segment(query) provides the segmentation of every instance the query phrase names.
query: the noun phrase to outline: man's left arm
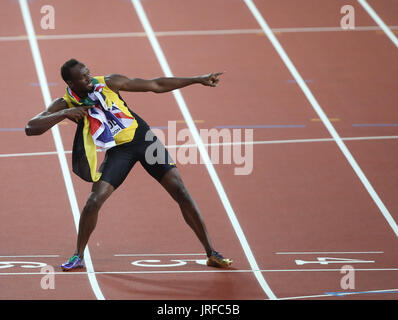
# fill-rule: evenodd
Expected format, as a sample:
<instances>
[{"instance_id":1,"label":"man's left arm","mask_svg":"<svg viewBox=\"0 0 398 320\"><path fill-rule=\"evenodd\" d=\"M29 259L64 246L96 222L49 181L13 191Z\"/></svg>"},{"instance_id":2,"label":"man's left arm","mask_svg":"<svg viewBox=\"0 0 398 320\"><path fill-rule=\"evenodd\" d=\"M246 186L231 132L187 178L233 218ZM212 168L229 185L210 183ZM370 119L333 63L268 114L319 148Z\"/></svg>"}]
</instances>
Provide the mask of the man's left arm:
<instances>
[{"instance_id":1,"label":"man's left arm","mask_svg":"<svg viewBox=\"0 0 398 320\"><path fill-rule=\"evenodd\" d=\"M219 81L219 77L222 73L220 72L194 77L185 78L181 77L163 77L152 79L129 78L125 76L117 74L112 74L105 77L106 85L116 92L120 91L139 92L151 92L160 93L167 92L195 84L201 84L206 86L215 87Z\"/></svg>"}]
</instances>

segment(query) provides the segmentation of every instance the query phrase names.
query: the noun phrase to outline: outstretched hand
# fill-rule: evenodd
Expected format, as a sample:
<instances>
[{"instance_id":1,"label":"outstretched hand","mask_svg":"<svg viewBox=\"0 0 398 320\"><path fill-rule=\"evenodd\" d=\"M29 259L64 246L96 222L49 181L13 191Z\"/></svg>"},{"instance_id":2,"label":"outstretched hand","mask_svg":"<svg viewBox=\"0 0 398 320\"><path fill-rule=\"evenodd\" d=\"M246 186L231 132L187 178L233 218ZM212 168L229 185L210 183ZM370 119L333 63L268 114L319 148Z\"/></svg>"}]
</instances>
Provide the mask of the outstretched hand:
<instances>
[{"instance_id":1,"label":"outstretched hand","mask_svg":"<svg viewBox=\"0 0 398 320\"><path fill-rule=\"evenodd\" d=\"M212 73L204 75L200 77L201 81L201 85L202 84L206 86L216 87L219 81L219 76L223 74L223 72L218 72L216 73Z\"/></svg>"}]
</instances>

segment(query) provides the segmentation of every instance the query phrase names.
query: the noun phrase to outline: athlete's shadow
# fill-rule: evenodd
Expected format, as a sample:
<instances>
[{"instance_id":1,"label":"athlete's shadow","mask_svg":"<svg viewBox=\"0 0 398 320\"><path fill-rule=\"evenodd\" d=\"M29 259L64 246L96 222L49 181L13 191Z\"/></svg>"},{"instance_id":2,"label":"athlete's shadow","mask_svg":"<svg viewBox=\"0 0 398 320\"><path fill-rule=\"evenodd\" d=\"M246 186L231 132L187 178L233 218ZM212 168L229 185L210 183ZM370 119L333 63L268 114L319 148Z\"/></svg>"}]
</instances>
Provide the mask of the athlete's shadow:
<instances>
[{"instance_id":1,"label":"athlete's shadow","mask_svg":"<svg viewBox=\"0 0 398 320\"><path fill-rule=\"evenodd\" d=\"M106 287L110 288L114 291L118 291L122 294L115 299L140 299L144 300L148 299L152 300L163 299L181 300L184 299L188 300L199 299L233 299L241 290L242 282L236 277L236 273L232 272L224 272L194 273L183 274L179 273L136 274L101 274L99 278L100 285L103 289L105 296L107 291ZM229 270L235 270L231 268Z\"/></svg>"}]
</instances>

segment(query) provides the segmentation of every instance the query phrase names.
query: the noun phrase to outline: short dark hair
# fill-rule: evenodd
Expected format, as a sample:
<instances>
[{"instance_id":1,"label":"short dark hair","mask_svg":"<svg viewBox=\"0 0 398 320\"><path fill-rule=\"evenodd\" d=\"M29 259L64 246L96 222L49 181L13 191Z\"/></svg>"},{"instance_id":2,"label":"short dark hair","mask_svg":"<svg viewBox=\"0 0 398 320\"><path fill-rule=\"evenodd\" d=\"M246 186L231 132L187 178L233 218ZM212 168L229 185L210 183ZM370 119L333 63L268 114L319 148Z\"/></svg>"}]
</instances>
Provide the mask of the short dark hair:
<instances>
[{"instance_id":1,"label":"short dark hair","mask_svg":"<svg viewBox=\"0 0 398 320\"><path fill-rule=\"evenodd\" d=\"M83 63L73 58L64 63L61 68L61 74L62 78L65 82L71 80L71 74L70 69L74 67L75 65L79 64L83 65Z\"/></svg>"}]
</instances>

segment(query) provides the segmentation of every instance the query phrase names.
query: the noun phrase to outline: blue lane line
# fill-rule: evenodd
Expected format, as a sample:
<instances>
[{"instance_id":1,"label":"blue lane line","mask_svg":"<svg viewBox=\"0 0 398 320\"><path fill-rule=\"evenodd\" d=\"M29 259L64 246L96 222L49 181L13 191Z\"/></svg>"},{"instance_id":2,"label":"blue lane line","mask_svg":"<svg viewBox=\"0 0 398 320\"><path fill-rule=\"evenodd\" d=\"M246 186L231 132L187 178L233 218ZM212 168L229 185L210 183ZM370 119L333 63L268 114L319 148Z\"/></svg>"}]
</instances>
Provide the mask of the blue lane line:
<instances>
[{"instance_id":1,"label":"blue lane line","mask_svg":"<svg viewBox=\"0 0 398 320\"><path fill-rule=\"evenodd\" d=\"M28 0L26 1L30 4L34 2L36 0ZM13 3L18 4L18 1L20 0L12 0Z\"/></svg>"},{"instance_id":2,"label":"blue lane line","mask_svg":"<svg viewBox=\"0 0 398 320\"><path fill-rule=\"evenodd\" d=\"M163 129L167 130L168 128L168 126L150 126L150 129Z\"/></svg>"},{"instance_id":3,"label":"blue lane line","mask_svg":"<svg viewBox=\"0 0 398 320\"><path fill-rule=\"evenodd\" d=\"M304 128L307 126L303 125L226 125L224 126L216 126L213 128L220 129L224 128L235 129L249 129L270 128ZM23 131L26 129L22 128L0 128L0 132L8 132ZM152 126L149 128L154 129L162 129L167 130L169 126Z\"/></svg>"},{"instance_id":4,"label":"blue lane line","mask_svg":"<svg viewBox=\"0 0 398 320\"><path fill-rule=\"evenodd\" d=\"M297 81L293 79L290 79L286 81L289 85L290 84L297 83ZM314 81L310 79L307 79L303 81L306 83L313 83Z\"/></svg>"},{"instance_id":5,"label":"blue lane line","mask_svg":"<svg viewBox=\"0 0 398 320\"><path fill-rule=\"evenodd\" d=\"M287 82L285 83L289 84L293 84L297 83L297 81L293 79L289 79L285 81ZM48 82L48 85L51 86L56 86L60 83L56 82ZM33 86L39 86L41 85L37 82L30 82L30 85ZM307 79L303 81L306 83L313 83L314 81L315 80ZM129 1L131 0L127 0Z\"/></svg>"},{"instance_id":6,"label":"blue lane line","mask_svg":"<svg viewBox=\"0 0 398 320\"><path fill-rule=\"evenodd\" d=\"M214 128L219 129L251 129L272 128L305 128L306 126L307 125L299 124L292 124L290 125L228 125L214 126ZM398 123L373 124L369 123L370 124L352 124L353 127L398 127ZM24 131L24 128L0 128L0 132L7 132ZM151 126L151 128L156 129L163 129L167 130L169 126Z\"/></svg>"},{"instance_id":7,"label":"blue lane line","mask_svg":"<svg viewBox=\"0 0 398 320\"><path fill-rule=\"evenodd\" d=\"M304 128L307 126L303 125L224 125L222 126L214 126L214 128L219 129L227 128L228 129L251 129L270 128ZM149 128L154 129L168 129L168 127L166 126L152 126Z\"/></svg>"},{"instance_id":8,"label":"blue lane line","mask_svg":"<svg viewBox=\"0 0 398 320\"><path fill-rule=\"evenodd\" d=\"M41 85L37 82L30 82L30 86L38 87ZM57 86L58 84L58 82L48 82L48 85L51 86Z\"/></svg>"},{"instance_id":9,"label":"blue lane line","mask_svg":"<svg viewBox=\"0 0 398 320\"><path fill-rule=\"evenodd\" d=\"M0 128L0 132L10 132L25 131L25 128ZM168 129L168 127L166 126L152 126L149 128L154 129Z\"/></svg>"},{"instance_id":10,"label":"blue lane line","mask_svg":"<svg viewBox=\"0 0 398 320\"><path fill-rule=\"evenodd\" d=\"M0 132L12 132L19 131L23 131L26 129L24 128L0 128Z\"/></svg>"},{"instance_id":11,"label":"blue lane line","mask_svg":"<svg viewBox=\"0 0 398 320\"><path fill-rule=\"evenodd\" d=\"M223 126L215 126L214 128L220 129L224 128L235 129L248 129L267 128L304 128L307 126L303 125L225 125Z\"/></svg>"},{"instance_id":12,"label":"blue lane line","mask_svg":"<svg viewBox=\"0 0 398 320\"><path fill-rule=\"evenodd\" d=\"M388 123L382 124L378 123L377 125L377 123L371 124L373 123L369 123L367 124L352 124L353 127L385 127L398 126L398 123Z\"/></svg>"},{"instance_id":13,"label":"blue lane line","mask_svg":"<svg viewBox=\"0 0 398 320\"><path fill-rule=\"evenodd\" d=\"M394 290L396 291L368 291L350 292L325 292L324 294L330 295L333 296L343 296L355 294L371 294L388 293L398 293L398 290Z\"/></svg>"}]
</instances>

